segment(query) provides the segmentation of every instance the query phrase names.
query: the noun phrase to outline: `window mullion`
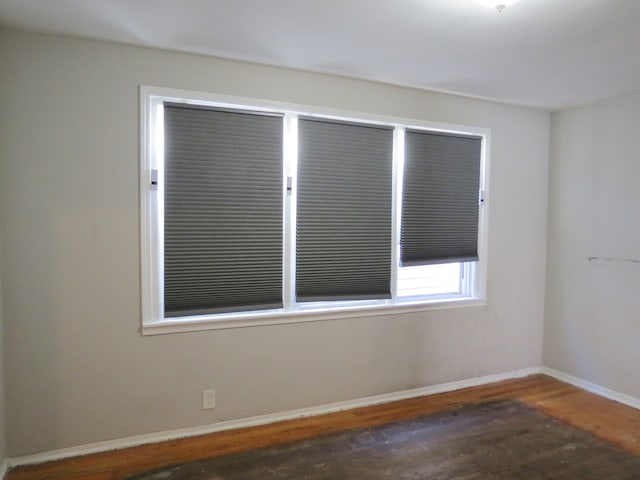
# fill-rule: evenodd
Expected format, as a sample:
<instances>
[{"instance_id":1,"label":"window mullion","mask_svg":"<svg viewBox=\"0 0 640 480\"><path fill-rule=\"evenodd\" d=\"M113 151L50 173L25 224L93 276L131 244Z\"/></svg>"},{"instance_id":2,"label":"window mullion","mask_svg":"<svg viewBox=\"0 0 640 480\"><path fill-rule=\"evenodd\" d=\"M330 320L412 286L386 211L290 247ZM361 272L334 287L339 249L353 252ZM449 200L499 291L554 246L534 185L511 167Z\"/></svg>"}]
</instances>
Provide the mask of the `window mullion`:
<instances>
[{"instance_id":1,"label":"window mullion","mask_svg":"<svg viewBox=\"0 0 640 480\"><path fill-rule=\"evenodd\" d=\"M158 187L156 191L156 202L157 228L155 232L156 237L157 259L158 271L156 277L159 285L154 290L158 296L156 305L158 309L155 313L158 318L164 318L164 199L165 183L164 176L165 154L164 146L165 142L164 135L164 102L158 98L154 103L154 107L156 113L154 129L155 167L158 171Z\"/></svg>"},{"instance_id":2,"label":"window mullion","mask_svg":"<svg viewBox=\"0 0 640 480\"><path fill-rule=\"evenodd\" d=\"M284 230L283 241L283 311L292 311L295 307L296 233L297 161L297 115L292 113L285 113L284 117L283 140L284 153L283 158L284 163L283 174L283 193L284 197L283 226Z\"/></svg>"},{"instance_id":3,"label":"window mullion","mask_svg":"<svg viewBox=\"0 0 640 480\"><path fill-rule=\"evenodd\" d=\"M393 166L392 191L392 252L391 259L392 263L391 274L391 303L395 303L397 297L398 275L400 248L401 203L402 197L402 181L404 161L404 137L405 129L397 126L394 130Z\"/></svg>"}]
</instances>

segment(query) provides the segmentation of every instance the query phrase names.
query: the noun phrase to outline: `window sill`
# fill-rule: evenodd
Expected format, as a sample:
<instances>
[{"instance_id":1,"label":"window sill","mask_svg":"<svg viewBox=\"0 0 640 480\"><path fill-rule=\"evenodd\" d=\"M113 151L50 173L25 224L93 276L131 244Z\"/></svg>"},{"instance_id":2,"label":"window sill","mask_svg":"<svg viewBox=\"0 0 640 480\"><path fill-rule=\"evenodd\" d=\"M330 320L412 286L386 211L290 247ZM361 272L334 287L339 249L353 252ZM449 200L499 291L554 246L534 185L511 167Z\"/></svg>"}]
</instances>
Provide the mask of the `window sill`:
<instances>
[{"instance_id":1,"label":"window sill","mask_svg":"<svg viewBox=\"0 0 640 480\"><path fill-rule=\"evenodd\" d=\"M351 307L342 307L320 310L307 311L301 310L286 312L279 311L262 313L251 313L222 318L210 316L204 317L189 317L142 324L141 333L145 336L198 331L275 325L332 320L351 318L401 314L435 310L475 307L486 305L486 298L475 297L471 298L461 298L443 299L402 303L391 305L378 305Z\"/></svg>"}]
</instances>

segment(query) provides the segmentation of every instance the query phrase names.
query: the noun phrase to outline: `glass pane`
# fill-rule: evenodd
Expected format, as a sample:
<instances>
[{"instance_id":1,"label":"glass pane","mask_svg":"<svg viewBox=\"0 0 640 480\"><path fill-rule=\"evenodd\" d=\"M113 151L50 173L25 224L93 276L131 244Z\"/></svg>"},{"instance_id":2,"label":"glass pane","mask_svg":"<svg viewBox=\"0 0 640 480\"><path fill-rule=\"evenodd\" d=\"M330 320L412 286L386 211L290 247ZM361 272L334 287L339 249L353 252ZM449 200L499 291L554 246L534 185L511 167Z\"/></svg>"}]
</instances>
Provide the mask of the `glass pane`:
<instances>
[{"instance_id":1,"label":"glass pane","mask_svg":"<svg viewBox=\"0 0 640 480\"><path fill-rule=\"evenodd\" d=\"M462 263L457 262L455 263L439 264L431 265L404 267L398 268L398 286L397 297L406 297L449 294L456 294L461 293L461 275Z\"/></svg>"}]
</instances>

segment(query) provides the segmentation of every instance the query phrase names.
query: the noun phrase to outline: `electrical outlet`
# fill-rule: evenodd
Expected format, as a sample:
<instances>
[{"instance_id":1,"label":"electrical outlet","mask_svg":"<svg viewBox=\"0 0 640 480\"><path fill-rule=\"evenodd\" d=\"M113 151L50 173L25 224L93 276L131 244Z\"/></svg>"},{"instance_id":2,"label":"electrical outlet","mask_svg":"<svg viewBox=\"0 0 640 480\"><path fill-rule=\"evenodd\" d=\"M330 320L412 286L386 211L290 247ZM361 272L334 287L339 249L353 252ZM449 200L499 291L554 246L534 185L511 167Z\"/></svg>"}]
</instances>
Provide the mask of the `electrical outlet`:
<instances>
[{"instance_id":1,"label":"electrical outlet","mask_svg":"<svg viewBox=\"0 0 640 480\"><path fill-rule=\"evenodd\" d=\"M203 409L214 409L215 407L215 390L211 389L212 390L206 390L202 392L203 397Z\"/></svg>"}]
</instances>

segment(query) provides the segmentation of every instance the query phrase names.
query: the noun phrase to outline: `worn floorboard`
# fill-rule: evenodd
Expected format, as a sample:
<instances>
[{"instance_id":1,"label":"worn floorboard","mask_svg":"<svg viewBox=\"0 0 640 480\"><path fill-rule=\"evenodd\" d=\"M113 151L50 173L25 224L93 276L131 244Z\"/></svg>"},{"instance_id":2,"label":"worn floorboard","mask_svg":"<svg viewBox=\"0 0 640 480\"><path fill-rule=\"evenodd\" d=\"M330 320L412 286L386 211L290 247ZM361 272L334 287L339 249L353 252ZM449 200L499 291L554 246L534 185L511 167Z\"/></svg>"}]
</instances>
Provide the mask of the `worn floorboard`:
<instances>
[{"instance_id":1,"label":"worn floorboard","mask_svg":"<svg viewBox=\"0 0 640 480\"><path fill-rule=\"evenodd\" d=\"M640 480L640 457L512 399L484 403L471 404L452 410L362 429L355 429L282 445L178 465L134 476L130 480L375 480L422 479L455 480L537 480L543 478L549 480Z\"/></svg>"},{"instance_id":2,"label":"worn floorboard","mask_svg":"<svg viewBox=\"0 0 640 480\"><path fill-rule=\"evenodd\" d=\"M512 380L435 395L273 424L171 441L17 468L9 472L6 480L119 480L127 476L172 465L297 441L351 429L370 427L454 409L464 405L504 399L517 400L569 424L589 432L636 455L640 455L640 411L600 397L543 375L535 375L526 378Z\"/></svg>"}]
</instances>

